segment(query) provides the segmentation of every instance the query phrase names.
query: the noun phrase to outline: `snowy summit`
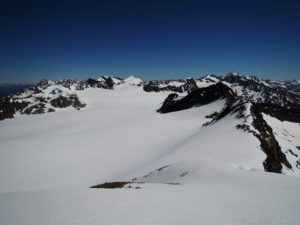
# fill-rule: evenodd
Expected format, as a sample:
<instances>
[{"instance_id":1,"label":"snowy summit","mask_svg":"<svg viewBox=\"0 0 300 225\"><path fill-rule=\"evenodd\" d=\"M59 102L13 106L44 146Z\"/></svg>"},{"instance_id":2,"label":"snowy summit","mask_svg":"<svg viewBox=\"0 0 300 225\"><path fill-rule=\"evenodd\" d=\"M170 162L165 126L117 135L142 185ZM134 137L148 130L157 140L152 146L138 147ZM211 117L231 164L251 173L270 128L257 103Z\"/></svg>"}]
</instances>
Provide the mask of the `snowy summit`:
<instances>
[{"instance_id":1,"label":"snowy summit","mask_svg":"<svg viewBox=\"0 0 300 225\"><path fill-rule=\"evenodd\" d=\"M130 76L125 79L124 80L125 83L135 85L141 85L143 82L143 80L139 78L132 76Z\"/></svg>"}]
</instances>

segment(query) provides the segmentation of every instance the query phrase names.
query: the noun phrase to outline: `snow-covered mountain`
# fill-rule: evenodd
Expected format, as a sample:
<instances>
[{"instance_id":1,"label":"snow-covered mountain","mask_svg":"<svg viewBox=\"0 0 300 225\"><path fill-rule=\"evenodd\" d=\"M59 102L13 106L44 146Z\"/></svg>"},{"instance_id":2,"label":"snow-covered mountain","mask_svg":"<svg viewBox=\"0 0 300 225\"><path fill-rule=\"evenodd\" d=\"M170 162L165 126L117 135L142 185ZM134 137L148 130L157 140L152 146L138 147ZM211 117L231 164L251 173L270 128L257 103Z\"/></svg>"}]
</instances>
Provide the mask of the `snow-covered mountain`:
<instances>
[{"instance_id":1,"label":"snow-covered mountain","mask_svg":"<svg viewBox=\"0 0 300 225\"><path fill-rule=\"evenodd\" d=\"M113 89L114 85L118 85L125 82L122 79L109 76L102 76L96 80L94 79L88 79L84 81L72 80L66 80L52 81L44 79L35 86L24 90L25 91L3 98L0 102L0 120L8 118L12 118L21 114L41 114L50 112L54 112L62 108L72 107L76 109L84 108L87 105L79 99L76 93L78 91L82 91L86 89L91 88Z\"/></svg>"},{"instance_id":2,"label":"snow-covered mountain","mask_svg":"<svg viewBox=\"0 0 300 225\"><path fill-rule=\"evenodd\" d=\"M208 75L199 79L192 78L172 80L155 80L146 82L139 78L132 76L124 79L112 76L103 76L97 79L88 79L83 81L73 80L63 80L55 81L43 80L34 87L29 88L22 92L5 98L0 101L0 119L11 118L20 114L38 114L48 112L53 112L59 108L63 108L71 106L78 109L86 105L77 97L76 92L85 90L89 88L113 89L118 86L126 84L140 86L142 86L144 91L149 92L154 92L169 91L179 93L189 93L197 89L209 86L221 82L231 88L237 96L241 96L245 99L259 104L266 111L282 120L298 122L299 114L299 106L300 96L297 91L300 87L300 81L290 81L280 82L261 79L254 76L241 76L238 72L231 72L222 77L212 75ZM62 104L55 104L60 101Z\"/></svg>"},{"instance_id":3,"label":"snow-covered mountain","mask_svg":"<svg viewBox=\"0 0 300 225\"><path fill-rule=\"evenodd\" d=\"M278 119L282 119L286 121L300 123L300 102L297 98L293 99L293 110L289 111L284 108L279 103L265 104L266 101L272 101L265 98L264 101L259 101L255 98L251 99L249 95L236 92L229 86L220 82L205 88L200 88L190 93L184 97L180 97L176 94L173 93L168 96L161 107L158 111L162 113L168 113L176 111L185 110L197 106L209 104L219 99L225 99L226 102L224 106L221 110L213 112L212 114L206 116L212 120L202 125L205 126L215 123L230 114L235 116L238 119L244 119L236 127L252 134L260 141L261 149L266 153L267 157L263 164L266 171L281 173L284 166L289 169L299 169L300 161L297 154L293 154L298 159L292 166L287 159L276 139L270 126L264 119L264 115L271 115ZM292 149L286 149L286 152L292 154L298 150L297 146L293 146Z\"/></svg>"},{"instance_id":4,"label":"snow-covered mountain","mask_svg":"<svg viewBox=\"0 0 300 225\"><path fill-rule=\"evenodd\" d=\"M83 81L71 80L51 81L43 80L36 86L18 94L2 99L0 103L0 153L0 224L127 224L268 224L298 224L300 218L297 209L300 199L300 158L299 93L282 82L265 80L236 73L230 73L222 77L210 75L197 79L193 78L163 81L146 81L132 76L126 79L108 76ZM92 186L101 187L107 182L112 186L119 181L125 188L114 190L88 189Z\"/></svg>"},{"instance_id":5,"label":"snow-covered mountain","mask_svg":"<svg viewBox=\"0 0 300 225\"><path fill-rule=\"evenodd\" d=\"M285 154L283 153L270 125L264 120L263 115L268 115L283 121L300 123L300 94L296 91L299 84L297 81L287 82L279 82L261 79L254 76L241 76L238 72L233 72L221 77L209 75L199 79L188 78L184 79L159 81L159 80L145 82L142 79L131 76L125 79L109 76L103 76L97 79L88 79L84 81L73 80L69 80L50 81L45 79L38 83L35 87L29 88L22 92L8 97L1 100L0 119L12 118L24 114L41 114L49 112L54 112L63 108L73 107L78 110L86 106L86 103L79 98L77 93L91 88L110 89L118 88L125 85L141 87L147 92L172 92L166 99L158 111L162 113L168 113L181 110L185 110L196 106L209 104L221 99L225 99L226 103L222 109L214 112L210 115L205 115L212 120L203 124L206 126L216 122L229 114L234 114L236 118L245 119L239 124L236 127L252 134L260 141L261 149L266 153L267 157L263 164L265 171L283 173L283 166L291 170L300 168L300 160L296 160L292 165L286 158L286 154L290 154L297 158L297 146L285 150ZM174 92L181 93L180 96ZM183 96L185 92L187 96Z\"/></svg>"},{"instance_id":6,"label":"snow-covered mountain","mask_svg":"<svg viewBox=\"0 0 300 225\"><path fill-rule=\"evenodd\" d=\"M300 92L300 80L294 80L290 81L272 81L273 84L278 85L285 88L289 89L290 91L299 92Z\"/></svg>"}]
</instances>

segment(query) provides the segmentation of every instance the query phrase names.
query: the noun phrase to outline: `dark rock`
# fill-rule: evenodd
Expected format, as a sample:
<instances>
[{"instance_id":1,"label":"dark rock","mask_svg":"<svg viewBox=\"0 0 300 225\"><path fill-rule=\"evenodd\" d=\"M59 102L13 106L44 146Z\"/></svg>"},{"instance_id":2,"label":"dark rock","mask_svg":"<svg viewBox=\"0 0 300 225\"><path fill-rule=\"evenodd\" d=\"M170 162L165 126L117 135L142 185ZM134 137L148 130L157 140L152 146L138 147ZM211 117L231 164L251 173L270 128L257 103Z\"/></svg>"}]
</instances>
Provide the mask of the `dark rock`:
<instances>
[{"instance_id":1,"label":"dark rock","mask_svg":"<svg viewBox=\"0 0 300 225\"><path fill-rule=\"evenodd\" d=\"M109 89L113 89L114 83L114 82L111 77L105 78L107 77L102 77L105 79L105 83Z\"/></svg>"},{"instance_id":2,"label":"dark rock","mask_svg":"<svg viewBox=\"0 0 300 225\"><path fill-rule=\"evenodd\" d=\"M54 89L49 93L54 95L55 94L63 93L61 92L63 91L57 88L55 89Z\"/></svg>"},{"instance_id":3,"label":"dark rock","mask_svg":"<svg viewBox=\"0 0 300 225\"><path fill-rule=\"evenodd\" d=\"M212 119L217 117L218 116L218 112L216 111L212 113L212 114L204 116L207 118Z\"/></svg>"},{"instance_id":4,"label":"dark rock","mask_svg":"<svg viewBox=\"0 0 300 225\"><path fill-rule=\"evenodd\" d=\"M44 103L38 103L38 104L31 106L25 109L22 113L27 114L42 114L46 112L46 108Z\"/></svg>"},{"instance_id":5,"label":"dark rock","mask_svg":"<svg viewBox=\"0 0 300 225\"><path fill-rule=\"evenodd\" d=\"M121 188L125 186L125 185L131 183L129 182L110 182L106 183L100 184L93 186L89 187L92 188L99 188L110 189Z\"/></svg>"},{"instance_id":6,"label":"dark rock","mask_svg":"<svg viewBox=\"0 0 300 225\"><path fill-rule=\"evenodd\" d=\"M46 79L42 79L36 86L41 88L44 89L50 86L51 85L50 81Z\"/></svg>"},{"instance_id":7,"label":"dark rock","mask_svg":"<svg viewBox=\"0 0 300 225\"><path fill-rule=\"evenodd\" d=\"M160 172L166 168L167 168L172 165L167 165L165 166L164 166L149 173L143 176L144 179L148 177L154 173ZM136 182L136 179L133 179L132 182Z\"/></svg>"},{"instance_id":8,"label":"dark rock","mask_svg":"<svg viewBox=\"0 0 300 225\"><path fill-rule=\"evenodd\" d=\"M96 87L100 82L94 79L88 78L90 79L87 79L85 83L92 87Z\"/></svg>"},{"instance_id":9,"label":"dark rock","mask_svg":"<svg viewBox=\"0 0 300 225\"><path fill-rule=\"evenodd\" d=\"M67 97L63 96L60 96L57 98L50 101L50 103L53 107L60 108L65 108L71 106L73 106L75 108L81 108L86 106L86 104L81 103L78 98L77 95L71 95Z\"/></svg>"},{"instance_id":10,"label":"dark rock","mask_svg":"<svg viewBox=\"0 0 300 225\"><path fill-rule=\"evenodd\" d=\"M29 105L29 102L21 101L23 102L11 102L9 98L5 98L1 100L0 101L0 120L3 120L9 118L14 118L14 115L16 112L17 111L23 110L25 108Z\"/></svg>"},{"instance_id":11,"label":"dark rock","mask_svg":"<svg viewBox=\"0 0 300 225\"><path fill-rule=\"evenodd\" d=\"M296 162L296 166L299 170L300 168L300 160L297 160Z\"/></svg>"},{"instance_id":12,"label":"dark rock","mask_svg":"<svg viewBox=\"0 0 300 225\"><path fill-rule=\"evenodd\" d=\"M178 176L183 177L189 173L188 171L182 173Z\"/></svg>"},{"instance_id":13,"label":"dark rock","mask_svg":"<svg viewBox=\"0 0 300 225\"><path fill-rule=\"evenodd\" d=\"M264 166L265 171L270 172L278 173L282 173L282 164L286 166L287 168L292 169L291 165L288 161L285 155L281 150L281 148L274 135L272 129L263 118L262 114L261 113L261 109L258 104L253 104L251 108L251 112L253 119L253 124L254 128L258 130L259 134L259 135L255 133L255 135L259 140L261 144L261 149L266 153L267 157L263 164Z\"/></svg>"},{"instance_id":14,"label":"dark rock","mask_svg":"<svg viewBox=\"0 0 300 225\"><path fill-rule=\"evenodd\" d=\"M250 130L250 129L249 125L243 124L240 124L236 125L237 130L238 129L241 129L246 132L251 133L252 133Z\"/></svg>"},{"instance_id":15,"label":"dark rock","mask_svg":"<svg viewBox=\"0 0 300 225\"><path fill-rule=\"evenodd\" d=\"M35 97L35 101L45 103L47 103L47 100L45 98L41 97Z\"/></svg>"},{"instance_id":16,"label":"dark rock","mask_svg":"<svg viewBox=\"0 0 300 225\"><path fill-rule=\"evenodd\" d=\"M226 98L228 107L233 104L236 100L236 96L232 90L222 83L220 81L219 83L204 88L200 88L193 91L183 98L178 100L174 99L179 95L173 94L169 95L158 112L163 113L167 113L187 109L197 105L204 105L212 102L218 99L222 98ZM221 117L225 114L227 113L228 109L227 109L222 113Z\"/></svg>"},{"instance_id":17,"label":"dark rock","mask_svg":"<svg viewBox=\"0 0 300 225\"><path fill-rule=\"evenodd\" d=\"M143 90L147 92L157 92L161 90L157 85L155 85L153 81L152 81L148 82L148 83L144 85Z\"/></svg>"},{"instance_id":18,"label":"dark rock","mask_svg":"<svg viewBox=\"0 0 300 225\"><path fill-rule=\"evenodd\" d=\"M51 108L50 109L49 107L48 112L55 112L55 109Z\"/></svg>"},{"instance_id":19,"label":"dark rock","mask_svg":"<svg viewBox=\"0 0 300 225\"><path fill-rule=\"evenodd\" d=\"M295 153L290 149L289 149L285 152L288 153L289 153L295 157L298 158L298 155Z\"/></svg>"},{"instance_id":20,"label":"dark rock","mask_svg":"<svg viewBox=\"0 0 300 225\"><path fill-rule=\"evenodd\" d=\"M282 121L288 121L293 122L300 123L300 104L296 104L289 106L291 107L284 106L284 107L280 105L269 103L260 103L259 105L261 109L262 112L278 119Z\"/></svg>"}]
</instances>

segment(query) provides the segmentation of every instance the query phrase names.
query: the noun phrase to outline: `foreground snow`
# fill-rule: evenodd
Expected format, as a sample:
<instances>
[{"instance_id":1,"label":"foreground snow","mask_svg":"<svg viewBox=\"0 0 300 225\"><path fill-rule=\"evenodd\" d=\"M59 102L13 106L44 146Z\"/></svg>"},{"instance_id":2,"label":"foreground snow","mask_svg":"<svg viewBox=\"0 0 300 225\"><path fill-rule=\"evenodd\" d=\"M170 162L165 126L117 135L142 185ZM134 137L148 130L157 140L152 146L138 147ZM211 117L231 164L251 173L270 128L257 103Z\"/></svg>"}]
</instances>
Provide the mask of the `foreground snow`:
<instances>
[{"instance_id":1,"label":"foreground snow","mask_svg":"<svg viewBox=\"0 0 300 225\"><path fill-rule=\"evenodd\" d=\"M142 87L134 86L126 83L119 86L115 90L89 89L76 93L87 104L87 107L78 111L66 109L52 114L24 116L11 120L4 120L0 124L0 224L10 225L27 224L131 224L294 224L298 224L300 217L296 209L300 201L300 178L264 173L262 165L265 155L260 149L258 140L252 135L235 128L239 121L231 114L215 124L204 128L202 124L209 120L205 116L223 108L225 102L220 100L208 105L168 114L157 114L156 110L169 93L147 93L142 91ZM120 180L128 181L134 178L145 183L131 185L142 189L127 188L112 190L92 190L87 187L103 182ZM284 131L283 124L275 121L273 125ZM294 126L291 132L299 132L299 126ZM295 136L294 143L300 140Z\"/></svg>"},{"instance_id":2,"label":"foreground snow","mask_svg":"<svg viewBox=\"0 0 300 225\"><path fill-rule=\"evenodd\" d=\"M299 181L292 178L275 175L265 175L259 174L252 177L245 176L244 180L239 180L216 183L206 183L195 185L180 185L146 184L138 185L143 189L122 189L96 190L88 189L46 190L42 191L9 193L0 195L0 213L1 223L6 225L27 224L66 225L83 224L87 225L98 224L118 224L129 225L152 224L180 224L234 225L262 225L286 225L299 224L299 214L297 210L300 201L299 192Z\"/></svg>"}]
</instances>

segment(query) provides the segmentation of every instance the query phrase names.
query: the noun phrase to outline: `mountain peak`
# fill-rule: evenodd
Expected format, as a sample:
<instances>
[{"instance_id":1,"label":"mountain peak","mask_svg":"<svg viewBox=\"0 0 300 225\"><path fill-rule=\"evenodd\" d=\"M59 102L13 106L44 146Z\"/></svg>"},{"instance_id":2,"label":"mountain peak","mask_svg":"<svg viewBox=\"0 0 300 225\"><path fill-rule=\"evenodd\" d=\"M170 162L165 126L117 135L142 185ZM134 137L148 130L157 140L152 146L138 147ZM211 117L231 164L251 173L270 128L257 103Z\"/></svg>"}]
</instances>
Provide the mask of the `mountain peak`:
<instances>
[{"instance_id":1,"label":"mountain peak","mask_svg":"<svg viewBox=\"0 0 300 225\"><path fill-rule=\"evenodd\" d=\"M132 75L130 75L130 76L125 79L124 78L125 83L131 84L134 85L140 85L145 82L141 79Z\"/></svg>"},{"instance_id":2,"label":"mountain peak","mask_svg":"<svg viewBox=\"0 0 300 225\"><path fill-rule=\"evenodd\" d=\"M240 72L235 71L231 71L233 72L230 72L224 75L224 77L233 76L241 76Z\"/></svg>"},{"instance_id":3,"label":"mountain peak","mask_svg":"<svg viewBox=\"0 0 300 225\"><path fill-rule=\"evenodd\" d=\"M42 87L43 88L54 84L54 82L50 80L44 78L44 79L41 80L37 85L38 87Z\"/></svg>"}]
</instances>

